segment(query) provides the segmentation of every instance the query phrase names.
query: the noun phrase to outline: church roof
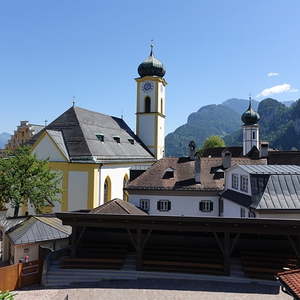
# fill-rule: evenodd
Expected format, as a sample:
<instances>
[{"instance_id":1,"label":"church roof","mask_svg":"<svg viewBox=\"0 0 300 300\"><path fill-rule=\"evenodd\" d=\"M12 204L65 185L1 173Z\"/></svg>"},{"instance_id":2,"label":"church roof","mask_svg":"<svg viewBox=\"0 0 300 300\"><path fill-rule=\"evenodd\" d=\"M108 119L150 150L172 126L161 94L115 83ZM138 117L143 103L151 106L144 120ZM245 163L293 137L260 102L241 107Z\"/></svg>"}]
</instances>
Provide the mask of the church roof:
<instances>
[{"instance_id":1,"label":"church roof","mask_svg":"<svg viewBox=\"0 0 300 300\"><path fill-rule=\"evenodd\" d=\"M128 126L123 119L95 112L78 107L72 106L38 134L32 138L36 141L45 129L63 153L67 153L71 161L89 161L101 163L115 161L153 161L155 160L152 154Z\"/></svg>"}]
</instances>

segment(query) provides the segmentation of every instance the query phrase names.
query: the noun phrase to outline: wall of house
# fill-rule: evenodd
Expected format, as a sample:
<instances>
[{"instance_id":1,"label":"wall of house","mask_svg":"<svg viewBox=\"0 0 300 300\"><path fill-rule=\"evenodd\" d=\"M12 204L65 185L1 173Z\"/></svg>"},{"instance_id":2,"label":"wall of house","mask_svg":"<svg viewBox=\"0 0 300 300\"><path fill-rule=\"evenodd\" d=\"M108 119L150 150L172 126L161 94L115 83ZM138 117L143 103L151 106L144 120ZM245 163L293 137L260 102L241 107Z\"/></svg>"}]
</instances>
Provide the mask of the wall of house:
<instances>
[{"instance_id":1,"label":"wall of house","mask_svg":"<svg viewBox=\"0 0 300 300\"><path fill-rule=\"evenodd\" d=\"M180 216L200 216L207 217L218 216L219 212L219 204L218 202L219 196L176 196L170 195L166 196L162 195L161 196L157 195L147 195L139 194L141 195L129 194L129 202L133 204L138 207L140 206L140 199L150 199L150 208L148 212L151 215L157 215ZM202 212L199 208L199 204L201 200L209 200L213 201L213 211L209 212ZM160 200L167 200L171 201L171 210L167 211L159 211L157 208L157 202Z\"/></svg>"},{"instance_id":2,"label":"wall of house","mask_svg":"<svg viewBox=\"0 0 300 300\"><path fill-rule=\"evenodd\" d=\"M228 189L234 190L241 193L248 195L251 195L251 191L250 176L249 174L238 166L235 166L225 171L225 190ZM240 176L242 176L243 175L248 177L248 192L241 191L240 188ZM239 189L235 190L237 189L232 188L232 174L238 174L239 176Z\"/></svg>"},{"instance_id":3,"label":"wall of house","mask_svg":"<svg viewBox=\"0 0 300 300\"><path fill-rule=\"evenodd\" d=\"M21 260L26 256L28 256L30 261L38 260L39 258L39 250L40 246L43 247L48 248L52 250L58 250L67 246L69 242L68 239L63 239L59 240L49 241L30 244L14 245L11 247L13 254L14 259L13 263L17 263Z\"/></svg>"},{"instance_id":4,"label":"wall of house","mask_svg":"<svg viewBox=\"0 0 300 300\"><path fill-rule=\"evenodd\" d=\"M241 216L241 207L242 209L243 207L236 203L226 199L223 199L223 217L234 218L240 218ZM249 210L246 208L243 209L245 209L245 217L248 218Z\"/></svg>"},{"instance_id":5,"label":"wall of house","mask_svg":"<svg viewBox=\"0 0 300 300\"><path fill-rule=\"evenodd\" d=\"M66 161L66 159L62 154L54 143L48 135L45 135L32 151L32 153L36 155L36 157L40 160L44 160L49 158L49 161Z\"/></svg>"}]
</instances>

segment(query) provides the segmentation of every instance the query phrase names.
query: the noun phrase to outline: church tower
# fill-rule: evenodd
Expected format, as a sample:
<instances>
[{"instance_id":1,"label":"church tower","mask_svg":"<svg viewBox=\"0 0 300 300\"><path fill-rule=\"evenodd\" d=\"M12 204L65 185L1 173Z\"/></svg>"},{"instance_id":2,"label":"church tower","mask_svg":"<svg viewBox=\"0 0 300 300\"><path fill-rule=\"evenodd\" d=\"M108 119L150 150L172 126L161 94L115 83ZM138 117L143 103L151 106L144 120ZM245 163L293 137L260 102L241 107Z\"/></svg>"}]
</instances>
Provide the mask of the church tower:
<instances>
[{"instance_id":1,"label":"church tower","mask_svg":"<svg viewBox=\"0 0 300 300\"><path fill-rule=\"evenodd\" d=\"M257 124L260 119L260 118L259 114L252 109L251 96L249 99L249 105L248 109L244 112L241 118L242 122L244 123L242 127L243 129L243 154L244 156L248 154L248 153L252 148L254 145L259 151L259 125Z\"/></svg>"},{"instance_id":2,"label":"church tower","mask_svg":"<svg viewBox=\"0 0 300 300\"><path fill-rule=\"evenodd\" d=\"M154 57L153 49L153 45L151 45L151 49L149 57L139 65L138 70L140 77L135 79L137 83L137 97L136 120L136 134L153 154L157 160L164 157L165 148L164 144L165 134L165 88L167 83L163 77L165 74L165 70L163 65L159 60Z\"/></svg>"}]
</instances>

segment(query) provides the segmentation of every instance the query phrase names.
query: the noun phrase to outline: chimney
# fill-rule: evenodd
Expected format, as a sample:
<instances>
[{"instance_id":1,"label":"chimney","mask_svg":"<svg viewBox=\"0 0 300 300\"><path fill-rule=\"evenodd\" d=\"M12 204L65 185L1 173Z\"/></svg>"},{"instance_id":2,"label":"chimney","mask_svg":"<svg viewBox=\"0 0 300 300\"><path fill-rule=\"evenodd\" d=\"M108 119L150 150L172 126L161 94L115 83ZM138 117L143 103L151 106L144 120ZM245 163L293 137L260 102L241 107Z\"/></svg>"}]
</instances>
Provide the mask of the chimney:
<instances>
[{"instance_id":1,"label":"chimney","mask_svg":"<svg viewBox=\"0 0 300 300\"><path fill-rule=\"evenodd\" d=\"M189 149L189 156L190 160L195 160L196 148L196 144L193 140L191 141L190 141L188 145Z\"/></svg>"},{"instance_id":2,"label":"chimney","mask_svg":"<svg viewBox=\"0 0 300 300\"><path fill-rule=\"evenodd\" d=\"M201 159L199 155L196 155L195 158L194 168L195 170L195 183L196 183L200 184L201 182Z\"/></svg>"},{"instance_id":3,"label":"chimney","mask_svg":"<svg viewBox=\"0 0 300 300\"><path fill-rule=\"evenodd\" d=\"M264 158L268 157L269 145L269 143L267 142L262 142L260 146L260 158Z\"/></svg>"},{"instance_id":4,"label":"chimney","mask_svg":"<svg viewBox=\"0 0 300 300\"><path fill-rule=\"evenodd\" d=\"M227 150L228 151L223 151L222 154L222 165L224 169L227 169L231 167L231 162L232 154L231 152Z\"/></svg>"}]
</instances>

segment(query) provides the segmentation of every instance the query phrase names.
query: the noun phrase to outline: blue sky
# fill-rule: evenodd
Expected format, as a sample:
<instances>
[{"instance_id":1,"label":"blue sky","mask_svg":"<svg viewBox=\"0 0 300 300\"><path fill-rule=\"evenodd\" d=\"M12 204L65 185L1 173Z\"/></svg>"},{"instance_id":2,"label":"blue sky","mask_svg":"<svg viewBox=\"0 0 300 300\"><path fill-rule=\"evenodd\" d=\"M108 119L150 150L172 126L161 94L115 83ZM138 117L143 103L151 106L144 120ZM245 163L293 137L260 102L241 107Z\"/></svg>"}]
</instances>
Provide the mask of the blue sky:
<instances>
[{"instance_id":1,"label":"blue sky","mask_svg":"<svg viewBox=\"0 0 300 300\"><path fill-rule=\"evenodd\" d=\"M229 98L247 98L250 92L260 100L268 96L284 101L300 98L300 38L300 24L299 20L300 0L253 0L249 1L231 0L148 1L118 0L103 1L97 0L14 0L0 1L0 99L1 103L0 132L5 131L12 132L21 120L28 120L33 123L43 124L45 120L51 121L72 105L72 97L76 96L76 105L89 109L116 116L124 115L124 119L134 129L135 121L136 86L134 79L137 75L137 65L148 56L150 40L154 39L156 57L164 63L167 72L165 77L168 83L167 92L167 133L186 122L187 115L204 105L221 102Z\"/></svg>"}]
</instances>

